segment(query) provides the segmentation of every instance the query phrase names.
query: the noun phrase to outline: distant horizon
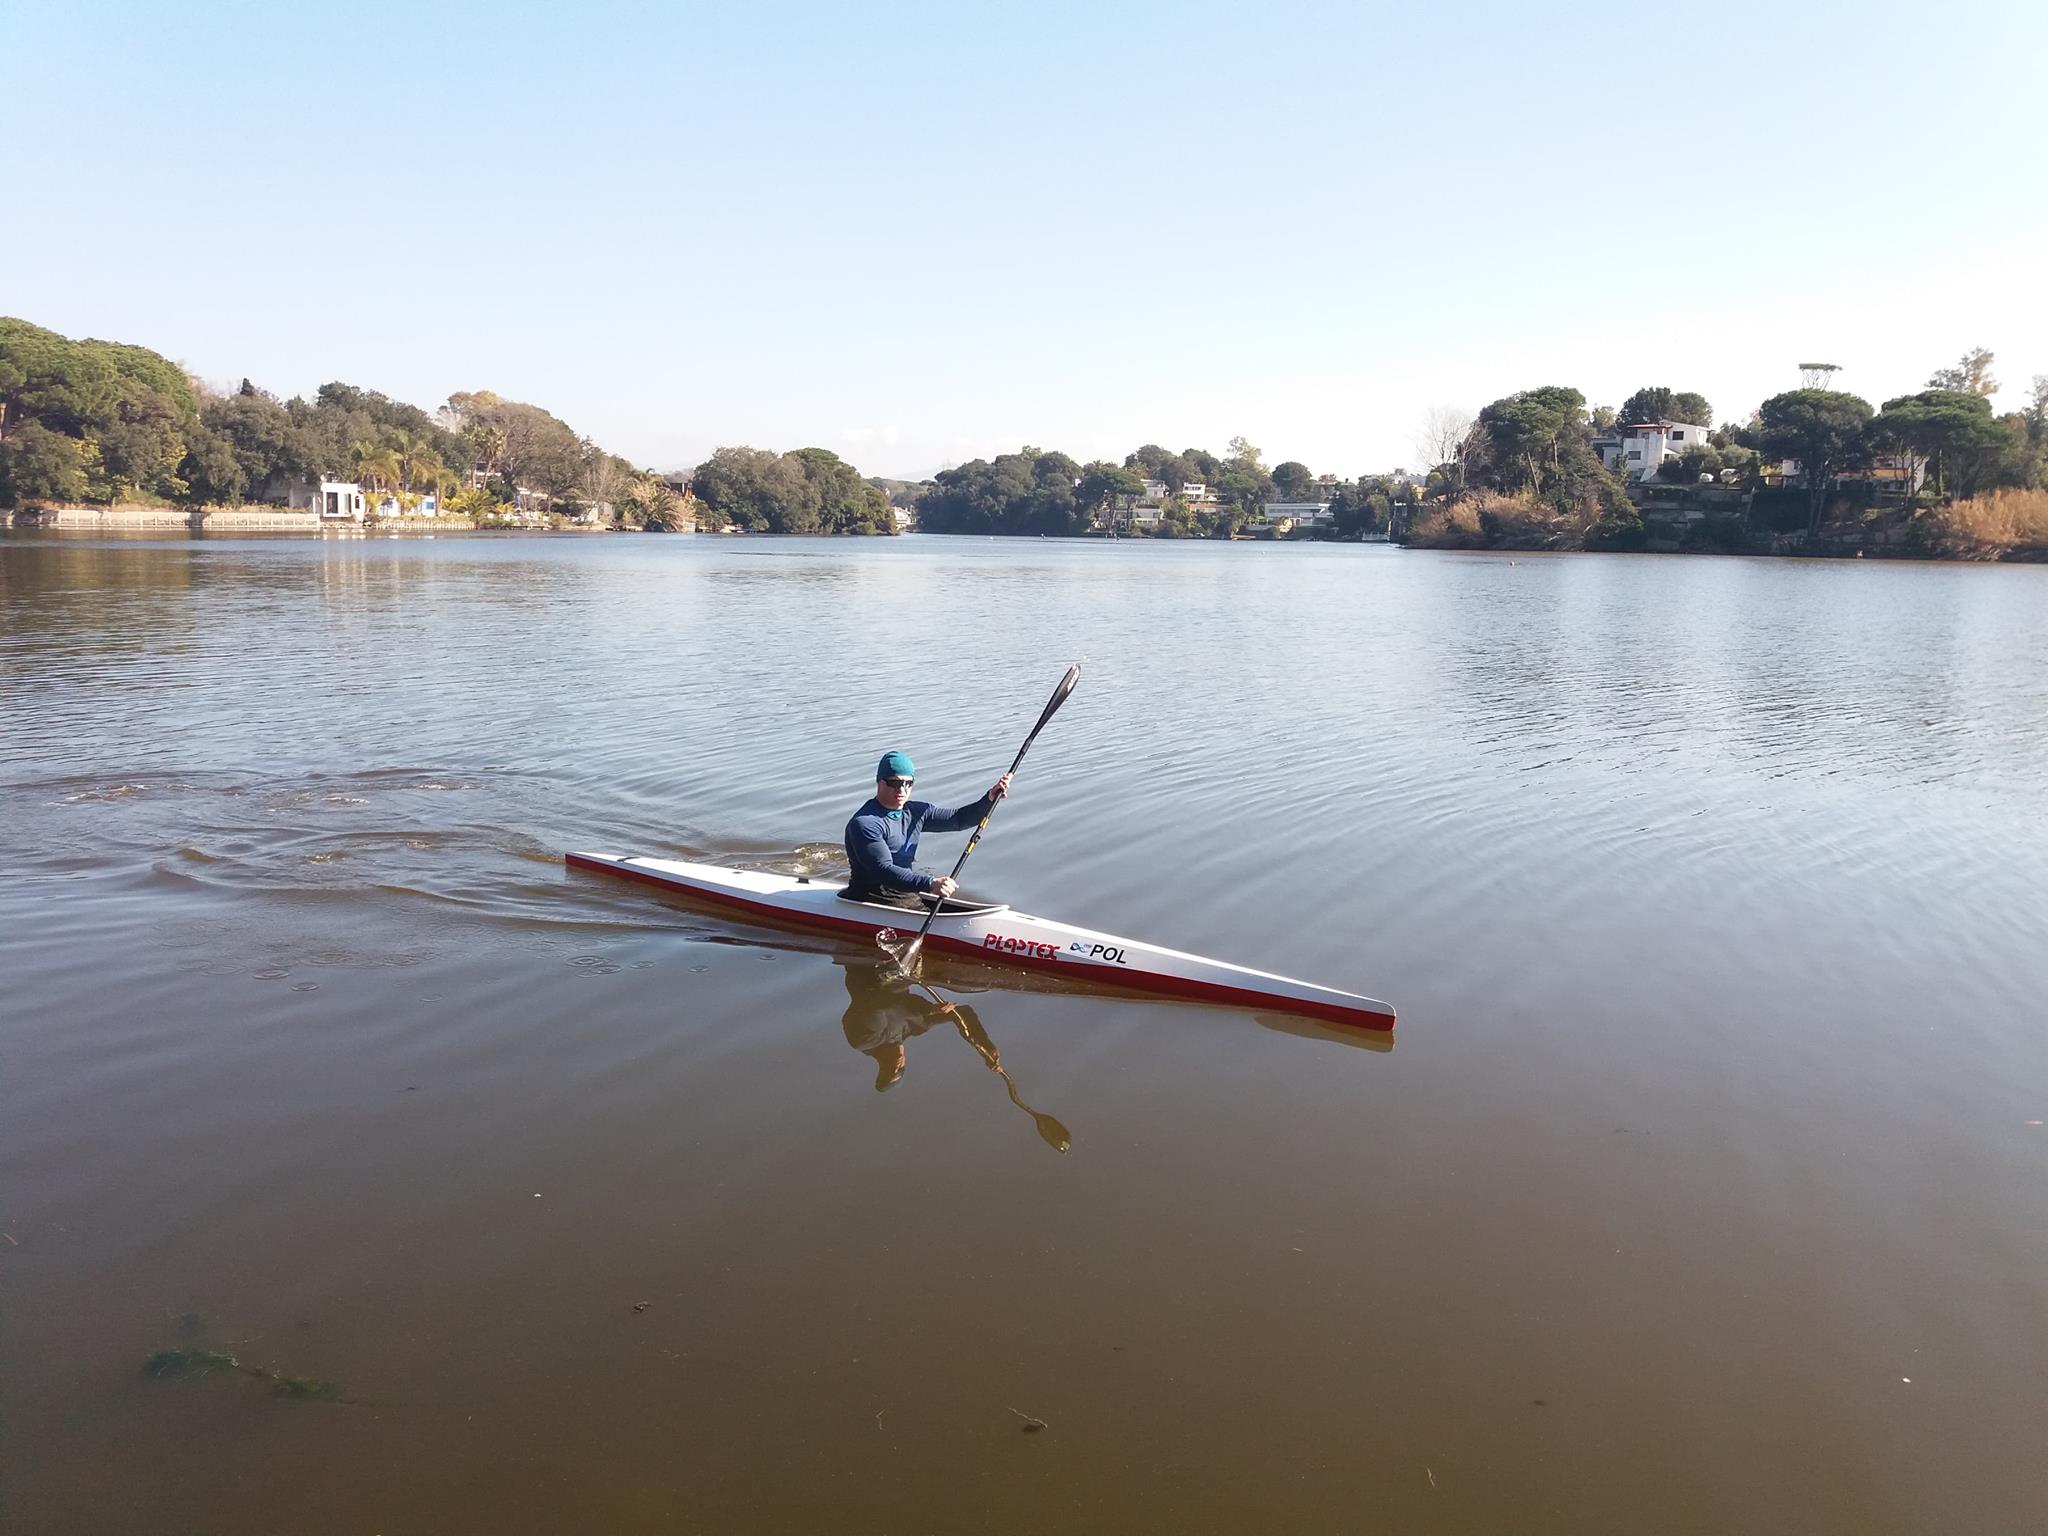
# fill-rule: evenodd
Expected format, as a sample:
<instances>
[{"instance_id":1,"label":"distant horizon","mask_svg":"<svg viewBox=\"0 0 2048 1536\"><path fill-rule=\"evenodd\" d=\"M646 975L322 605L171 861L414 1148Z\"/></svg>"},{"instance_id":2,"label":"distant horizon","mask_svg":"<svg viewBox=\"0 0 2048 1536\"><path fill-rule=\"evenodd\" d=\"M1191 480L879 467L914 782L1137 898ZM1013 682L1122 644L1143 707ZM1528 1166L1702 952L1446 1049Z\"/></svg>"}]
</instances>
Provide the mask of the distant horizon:
<instances>
[{"instance_id":1,"label":"distant horizon","mask_svg":"<svg viewBox=\"0 0 2048 1536\"><path fill-rule=\"evenodd\" d=\"M1142 442L1219 452L1233 436L1342 477L1413 466L1422 415L1556 383L1612 406L1646 385L1702 393L1728 421L1796 384L1801 359L1840 362L1838 386L1873 402L1913 391L1972 347L1991 349L2006 411L2048 367L2048 305L2037 298L2048 189L2025 170L2048 125L2036 62L2048 52L2048 7L1984 0L1941 14L1877 0L1847 23L1830 6L1736 0L1619 44L1609 23L1476 0L1435 11L1281 1L1258 12L1049 2L1021 29L1002 14L802 3L662 13L596 0L570 26L531 0L420 10L376 0L339 12L80 0L11 17L0 79L16 118L63 143L10 162L11 241L0 246L0 309L60 332L148 345L217 386L249 380L285 399L338 379L431 409L478 387L541 406L635 465L684 470L724 445L828 447L871 476L909 480L1027 445L1117 461ZM1967 85L1967 133L1918 129L1931 86ZM339 107L294 89L313 60ZM394 36L417 89L389 90Z\"/></svg>"}]
</instances>

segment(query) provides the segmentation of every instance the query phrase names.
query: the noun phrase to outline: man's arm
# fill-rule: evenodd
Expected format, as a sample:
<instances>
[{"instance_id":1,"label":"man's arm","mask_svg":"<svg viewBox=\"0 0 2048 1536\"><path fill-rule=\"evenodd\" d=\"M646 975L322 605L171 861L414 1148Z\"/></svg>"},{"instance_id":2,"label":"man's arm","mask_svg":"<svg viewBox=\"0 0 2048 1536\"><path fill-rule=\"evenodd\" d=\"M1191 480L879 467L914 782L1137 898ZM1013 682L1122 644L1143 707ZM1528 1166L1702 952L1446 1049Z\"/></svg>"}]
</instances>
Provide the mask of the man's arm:
<instances>
[{"instance_id":1,"label":"man's arm","mask_svg":"<svg viewBox=\"0 0 2048 1536\"><path fill-rule=\"evenodd\" d=\"M1006 773L981 799L957 810L945 811L937 807L930 807L922 823L924 830L943 833L964 830L976 824L992 809L995 803L1007 795L1011 776Z\"/></svg>"},{"instance_id":2,"label":"man's arm","mask_svg":"<svg viewBox=\"0 0 2048 1536\"><path fill-rule=\"evenodd\" d=\"M854 885L893 891L925 891L931 888L932 878L896 866L880 825L870 817L859 817L848 827L847 846Z\"/></svg>"},{"instance_id":3,"label":"man's arm","mask_svg":"<svg viewBox=\"0 0 2048 1536\"><path fill-rule=\"evenodd\" d=\"M966 829L975 825L992 806L994 802L985 796L980 800L961 808L949 811L934 806L924 819L922 826L925 832L948 833Z\"/></svg>"}]
</instances>

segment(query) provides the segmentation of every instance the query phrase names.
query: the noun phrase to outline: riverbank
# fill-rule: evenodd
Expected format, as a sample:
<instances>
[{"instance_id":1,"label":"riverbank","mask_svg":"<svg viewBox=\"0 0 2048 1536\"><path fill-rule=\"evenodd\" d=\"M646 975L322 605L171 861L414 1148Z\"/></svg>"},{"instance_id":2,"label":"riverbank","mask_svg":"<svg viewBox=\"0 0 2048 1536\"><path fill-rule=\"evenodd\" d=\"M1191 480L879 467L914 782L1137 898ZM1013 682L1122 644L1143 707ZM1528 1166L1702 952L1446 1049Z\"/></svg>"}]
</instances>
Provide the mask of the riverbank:
<instances>
[{"instance_id":1,"label":"riverbank","mask_svg":"<svg viewBox=\"0 0 2048 1536\"><path fill-rule=\"evenodd\" d=\"M1587 524L1544 500L1488 492L1424 507L1394 540L1409 547L1454 550L1723 554L1815 558L1878 558L1975 563L2048 563L2048 492L2004 491L1976 500L1932 505L1865 503L1837 496L1817 531L1807 531L1805 493L1646 486L1631 489L1632 514Z\"/></svg>"}]
</instances>

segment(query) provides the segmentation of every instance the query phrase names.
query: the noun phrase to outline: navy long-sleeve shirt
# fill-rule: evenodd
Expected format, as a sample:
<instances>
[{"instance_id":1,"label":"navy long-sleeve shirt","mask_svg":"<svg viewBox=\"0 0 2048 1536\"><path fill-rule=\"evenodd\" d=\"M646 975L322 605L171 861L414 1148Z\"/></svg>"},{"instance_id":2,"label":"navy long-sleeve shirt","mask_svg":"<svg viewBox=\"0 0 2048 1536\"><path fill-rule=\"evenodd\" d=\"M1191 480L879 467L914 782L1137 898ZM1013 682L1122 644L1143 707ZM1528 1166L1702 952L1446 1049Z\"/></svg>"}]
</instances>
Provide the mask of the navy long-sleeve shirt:
<instances>
[{"instance_id":1,"label":"navy long-sleeve shirt","mask_svg":"<svg viewBox=\"0 0 2048 1536\"><path fill-rule=\"evenodd\" d=\"M929 891L934 882L931 876L916 873L913 867L921 831L948 832L963 830L979 822L994 804L986 796L970 805L949 811L921 801L909 801L899 810L885 810L871 797L845 825L845 846L850 868L848 891L853 894Z\"/></svg>"}]
</instances>

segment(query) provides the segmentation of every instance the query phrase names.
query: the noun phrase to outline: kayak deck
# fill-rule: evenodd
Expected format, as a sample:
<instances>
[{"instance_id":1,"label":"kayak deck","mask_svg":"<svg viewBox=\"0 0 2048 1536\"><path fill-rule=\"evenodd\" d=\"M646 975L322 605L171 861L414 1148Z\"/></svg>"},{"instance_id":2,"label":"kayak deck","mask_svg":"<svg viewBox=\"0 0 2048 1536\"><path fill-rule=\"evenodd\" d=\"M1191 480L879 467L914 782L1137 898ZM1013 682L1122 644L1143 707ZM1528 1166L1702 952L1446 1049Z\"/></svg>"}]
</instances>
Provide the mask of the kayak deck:
<instances>
[{"instance_id":1,"label":"kayak deck","mask_svg":"<svg viewBox=\"0 0 2048 1536\"><path fill-rule=\"evenodd\" d=\"M932 920L926 947L1054 974L1074 980L1199 1001L1288 1012L1360 1028L1392 1030L1396 1017L1391 1005L1361 995L1033 916L1003 904L974 904L944 909ZM567 866L632 879L765 920L849 934L914 929L922 920L921 912L843 899L842 883L664 859L581 852L566 853Z\"/></svg>"}]
</instances>

